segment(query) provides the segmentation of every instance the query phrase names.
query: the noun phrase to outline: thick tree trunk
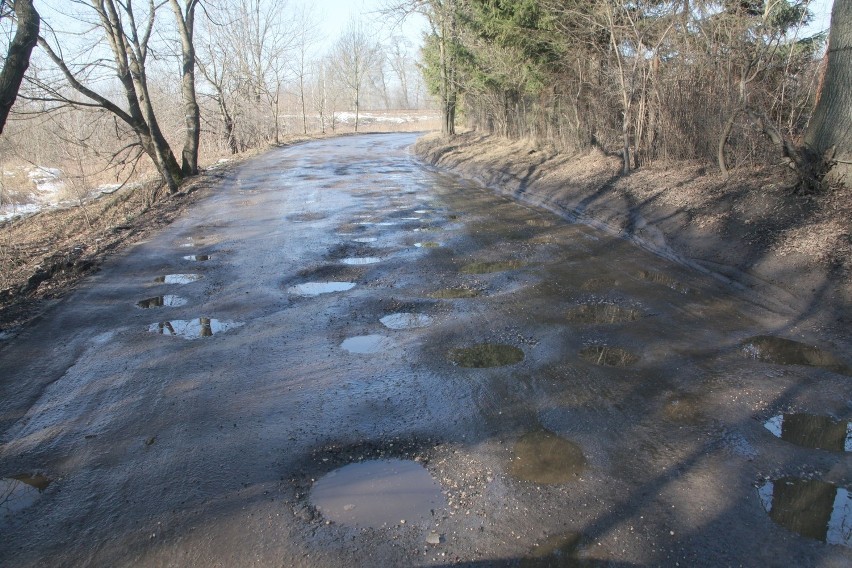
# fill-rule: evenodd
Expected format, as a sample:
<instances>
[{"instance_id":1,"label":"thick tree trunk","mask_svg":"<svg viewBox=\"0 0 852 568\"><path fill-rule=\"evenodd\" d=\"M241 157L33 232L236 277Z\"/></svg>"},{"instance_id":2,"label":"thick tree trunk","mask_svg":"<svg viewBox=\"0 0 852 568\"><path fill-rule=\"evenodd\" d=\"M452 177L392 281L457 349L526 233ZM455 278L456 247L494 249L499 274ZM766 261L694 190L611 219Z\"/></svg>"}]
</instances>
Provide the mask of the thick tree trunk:
<instances>
[{"instance_id":1,"label":"thick tree trunk","mask_svg":"<svg viewBox=\"0 0 852 568\"><path fill-rule=\"evenodd\" d=\"M37 43L40 23L39 15L33 6L32 0L15 0L14 7L17 20L17 29L10 45L4 66L0 75L0 134L2 132L10 110L16 99L24 75L29 65L29 60L32 50Z\"/></svg>"},{"instance_id":2,"label":"thick tree trunk","mask_svg":"<svg viewBox=\"0 0 852 568\"><path fill-rule=\"evenodd\" d=\"M182 51L182 94L185 116L185 140L182 155L182 162L181 171L184 176L194 175L198 173L198 158L201 128L200 111L196 96L195 81L195 52L193 39L194 31L194 10L198 4L198 0L187 0L185 15L181 10L178 0L170 0L181 39Z\"/></svg>"},{"instance_id":3,"label":"thick tree trunk","mask_svg":"<svg viewBox=\"0 0 852 568\"><path fill-rule=\"evenodd\" d=\"M840 184L852 185L852 87L852 5L852 0L835 0L832 11L828 50L828 61L820 97L813 114L805 136L805 144L815 160L827 162L829 169L824 179L824 185Z\"/></svg>"}]
</instances>

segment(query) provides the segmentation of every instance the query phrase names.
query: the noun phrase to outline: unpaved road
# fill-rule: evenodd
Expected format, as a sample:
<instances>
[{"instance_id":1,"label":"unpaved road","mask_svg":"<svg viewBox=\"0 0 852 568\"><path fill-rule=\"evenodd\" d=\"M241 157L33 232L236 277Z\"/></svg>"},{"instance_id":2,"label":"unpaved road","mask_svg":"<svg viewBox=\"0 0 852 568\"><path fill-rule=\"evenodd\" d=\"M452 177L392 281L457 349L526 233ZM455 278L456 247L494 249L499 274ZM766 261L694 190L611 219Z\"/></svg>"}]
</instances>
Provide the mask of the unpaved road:
<instances>
[{"instance_id":1,"label":"unpaved road","mask_svg":"<svg viewBox=\"0 0 852 568\"><path fill-rule=\"evenodd\" d=\"M852 560L851 460L843 445L852 405L848 340L801 329L781 298L759 298L641 251L625 241L508 201L455 177L425 168L406 152L413 135L371 135L313 142L269 153L243 166L184 218L114 261L16 337L0 342L0 476L8 496L0 520L0 566L272 566L548 565L676 566L848 566ZM329 472L364 459L367 463L415 465L432 476L392 491L436 492L401 522L378 522L362 510L387 509L408 497L381 493L391 482L380 480L366 504L344 493L340 511L324 510L311 490ZM765 422L784 432L803 419L810 426L797 444L775 437ZM769 335L819 344L825 352L790 343L750 338ZM338 291L314 295L316 284L333 283ZM469 354L460 349L484 344L499 345Z\"/></svg>"}]
</instances>

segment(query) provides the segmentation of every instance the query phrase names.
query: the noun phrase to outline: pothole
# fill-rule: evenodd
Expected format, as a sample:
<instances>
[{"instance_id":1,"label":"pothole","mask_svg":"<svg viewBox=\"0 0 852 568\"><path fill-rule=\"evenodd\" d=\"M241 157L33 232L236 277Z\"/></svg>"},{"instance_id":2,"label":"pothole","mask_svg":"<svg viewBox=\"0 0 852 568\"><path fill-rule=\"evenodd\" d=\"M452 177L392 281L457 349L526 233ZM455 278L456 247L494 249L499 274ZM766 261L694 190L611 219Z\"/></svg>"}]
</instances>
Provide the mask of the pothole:
<instances>
[{"instance_id":1,"label":"pothole","mask_svg":"<svg viewBox=\"0 0 852 568\"><path fill-rule=\"evenodd\" d=\"M341 263L348 265L365 265L379 263L382 259L379 257L348 257L340 260Z\"/></svg>"},{"instance_id":2,"label":"pothole","mask_svg":"<svg viewBox=\"0 0 852 568\"><path fill-rule=\"evenodd\" d=\"M211 255L203 254L205 255L188 255L182 257L185 260L196 262L202 262L210 260L212 258Z\"/></svg>"},{"instance_id":3,"label":"pothole","mask_svg":"<svg viewBox=\"0 0 852 568\"><path fill-rule=\"evenodd\" d=\"M352 282L308 282L292 286L287 289L288 293L301 296L315 296L328 293L347 291L357 286Z\"/></svg>"},{"instance_id":4,"label":"pothole","mask_svg":"<svg viewBox=\"0 0 852 568\"><path fill-rule=\"evenodd\" d=\"M524 360L524 352L520 349L511 345L486 343L464 348L455 348L450 350L448 356L451 362L461 367L470 368L485 368L511 365Z\"/></svg>"},{"instance_id":5,"label":"pothole","mask_svg":"<svg viewBox=\"0 0 852 568\"><path fill-rule=\"evenodd\" d=\"M515 260L511 260L509 261L483 262L477 262L466 265L461 270L462 273L467 274L482 274L514 270L522 267L526 264L521 261Z\"/></svg>"},{"instance_id":6,"label":"pothole","mask_svg":"<svg viewBox=\"0 0 852 568\"><path fill-rule=\"evenodd\" d=\"M547 430L537 430L523 435L514 446L514 456L509 465L509 474L515 479L542 484L557 484L569 482L575 480L585 467L586 460L581 449L578 445Z\"/></svg>"},{"instance_id":7,"label":"pothole","mask_svg":"<svg viewBox=\"0 0 852 568\"><path fill-rule=\"evenodd\" d=\"M203 277L199 274L191 273L185 274L172 274L160 276L155 278L155 282L169 284L188 284L199 280Z\"/></svg>"},{"instance_id":8,"label":"pothole","mask_svg":"<svg viewBox=\"0 0 852 568\"><path fill-rule=\"evenodd\" d=\"M325 519L336 522L361 528L381 528L403 524L430 522L434 510L446 506L439 485L422 465L414 461L395 459L382 459L350 464L330 472L315 482L310 493L310 501Z\"/></svg>"},{"instance_id":9,"label":"pothole","mask_svg":"<svg viewBox=\"0 0 852 568\"><path fill-rule=\"evenodd\" d=\"M429 315L418 313L394 313L381 318L380 321L385 327L396 330L422 328L430 326L433 320Z\"/></svg>"},{"instance_id":10,"label":"pothole","mask_svg":"<svg viewBox=\"0 0 852 568\"><path fill-rule=\"evenodd\" d=\"M836 420L828 416L803 413L793 413L774 416L764 423L765 428L778 438L803 447L839 452L852 452L852 422Z\"/></svg>"},{"instance_id":11,"label":"pothole","mask_svg":"<svg viewBox=\"0 0 852 568\"><path fill-rule=\"evenodd\" d=\"M686 294L689 292L689 288L675 279L663 273L652 271L638 271L635 275L638 279L652 282L663 285L682 294Z\"/></svg>"},{"instance_id":12,"label":"pothole","mask_svg":"<svg viewBox=\"0 0 852 568\"><path fill-rule=\"evenodd\" d=\"M434 241L427 241L425 242L420 242L414 243L414 246L418 248L437 248L441 247L441 243Z\"/></svg>"},{"instance_id":13,"label":"pothole","mask_svg":"<svg viewBox=\"0 0 852 568\"><path fill-rule=\"evenodd\" d=\"M765 362L784 365L802 365L823 368L843 375L852 376L852 368L832 354L817 347L796 341L775 336L763 335L749 338L742 342L743 349L747 357Z\"/></svg>"},{"instance_id":14,"label":"pothole","mask_svg":"<svg viewBox=\"0 0 852 568\"><path fill-rule=\"evenodd\" d=\"M606 303L598 303L596 304L584 304L571 309L566 313L566 318L569 322L578 323L610 324L634 321L638 320L641 316L641 312L635 309L629 308L624 308L614 304Z\"/></svg>"},{"instance_id":15,"label":"pothole","mask_svg":"<svg viewBox=\"0 0 852 568\"><path fill-rule=\"evenodd\" d=\"M370 335L356 336L345 339L341 344L341 348L353 354L373 354L387 351L394 347L394 343L392 339L386 336L375 334Z\"/></svg>"},{"instance_id":16,"label":"pothole","mask_svg":"<svg viewBox=\"0 0 852 568\"><path fill-rule=\"evenodd\" d=\"M163 307L176 307L185 305L188 301L186 299L175 295L164 295L145 299L136 303L136 306L140 308L147 309Z\"/></svg>"},{"instance_id":17,"label":"pothole","mask_svg":"<svg viewBox=\"0 0 852 568\"><path fill-rule=\"evenodd\" d=\"M204 317L190 320L173 320L160 322L149 325L148 332L164 335L182 337L186 339L194 339L213 336L215 334L226 332L230 330L245 325L241 322L222 321L212 318Z\"/></svg>"},{"instance_id":18,"label":"pothole","mask_svg":"<svg viewBox=\"0 0 852 568\"><path fill-rule=\"evenodd\" d=\"M764 508L774 522L800 535L834 545L852 546L852 497L847 489L823 481L797 478L784 478L773 481L767 481L757 489Z\"/></svg>"},{"instance_id":19,"label":"pothole","mask_svg":"<svg viewBox=\"0 0 852 568\"><path fill-rule=\"evenodd\" d=\"M639 356L621 348L603 345L593 345L583 348L579 353L581 358L597 365L616 367L625 367L633 365L639 360Z\"/></svg>"},{"instance_id":20,"label":"pothole","mask_svg":"<svg viewBox=\"0 0 852 568\"><path fill-rule=\"evenodd\" d=\"M480 290L465 288L448 288L435 291L426 295L429 297L437 299L455 299L470 298L478 296L482 293Z\"/></svg>"},{"instance_id":21,"label":"pothole","mask_svg":"<svg viewBox=\"0 0 852 568\"><path fill-rule=\"evenodd\" d=\"M7 478L0 479L0 521L11 515L32 505L46 488L52 483L52 479L40 474L20 474Z\"/></svg>"}]
</instances>

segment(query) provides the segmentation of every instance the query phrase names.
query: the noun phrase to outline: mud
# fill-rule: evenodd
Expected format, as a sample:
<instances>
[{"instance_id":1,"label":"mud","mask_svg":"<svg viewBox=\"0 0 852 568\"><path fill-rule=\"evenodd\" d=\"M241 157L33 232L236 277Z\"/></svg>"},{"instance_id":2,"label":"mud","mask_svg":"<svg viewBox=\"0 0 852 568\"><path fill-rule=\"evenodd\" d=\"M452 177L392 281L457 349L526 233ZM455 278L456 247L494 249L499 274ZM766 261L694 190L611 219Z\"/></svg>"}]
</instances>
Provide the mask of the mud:
<instances>
[{"instance_id":1,"label":"mud","mask_svg":"<svg viewBox=\"0 0 852 568\"><path fill-rule=\"evenodd\" d=\"M524 352L515 346L502 344L480 344L469 347L453 348L448 354L448 358L455 364L461 367L474 368L500 367L517 363L524 359Z\"/></svg>"}]
</instances>

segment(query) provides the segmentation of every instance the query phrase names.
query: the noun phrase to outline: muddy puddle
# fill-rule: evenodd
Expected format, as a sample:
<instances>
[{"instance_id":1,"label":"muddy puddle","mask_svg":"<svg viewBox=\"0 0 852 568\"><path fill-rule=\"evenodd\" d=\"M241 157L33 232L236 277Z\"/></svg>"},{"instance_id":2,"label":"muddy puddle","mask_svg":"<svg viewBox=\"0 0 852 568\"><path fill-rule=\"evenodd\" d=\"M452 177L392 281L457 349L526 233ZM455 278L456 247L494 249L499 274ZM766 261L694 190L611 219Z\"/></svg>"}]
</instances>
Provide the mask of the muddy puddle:
<instances>
[{"instance_id":1,"label":"muddy puddle","mask_svg":"<svg viewBox=\"0 0 852 568\"><path fill-rule=\"evenodd\" d=\"M382 259L379 257L348 257L340 260L343 264L356 266L373 264L381 262Z\"/></svg>"},{"instance_id":2,"label":"muddy puddle","mask_svg":"<svg viewBox=\"0 0 852 568\"><path fill-rule=\"evenodd\" d=\"M221 321L216 319L203 317L190 320L174 320L155 323L149 325L148 331L152 333L171 336L178 336L187 339L194 339L214 336L212 335L226 332L244 325L242 322Z\"/></svg>"},{"instance_id":3,"label":"muddy puddle","mask_svg":"<svg viewBox=\"0 0 852 568\"><path fill-rule=\"evenodd\" d=\"M784 478L773 481L767 481L758 488L758 493L763 506L773 521L789 530L804 536L830 544L852 547L852 497L847 489L823 481L797 478Z\"/></svg>"},{"instance_id":4,"label":"muddy puddle","mask_svg":"<svg viewBox=\"0 0 852 568\"><path fill-rule=\"evenodd\" d=\"M352 282L308 282L292 286L287 289L288 293L301 296L317 296L323 294L346 291L353 288L357 285Z\"/></svg>"},{"instance_id":5,"label":"muddy puddle","mask_svg":"<svg viewBox=\"0 0 852 568\"><path fill-rule=\"evenodd\" d=\"M155 278L155 282L169 284L188 284L199 280L203 277L199 274L191 273L185 274L172 274L160 276Z\"/></svg>"},{"instance_id":6,"label":"muddy puddle","mask_svg":"<svg viewBox=\"0 0 852 568\"><path fill-rule=\"evenodd\" d=\"M625 308L614 304L606 303L597 303L595 304L584 304L570 309L566 314L566 318L569 322L576 323L601 324L610 324L630 322L638 320L641 316L641 311L631 308Z\"/></svg>"},{"instance_id":7,"label":"muddy puddle","mask_svg":"<svg viewBox=\"0 0 852 568\"><path fill-rule=\"evenodd\" d=\"M665 286L682 294L687 294L690 290L688 287L677 280L663 273L652 271L640 271L634 274L637 279L651 282Z\"/></svg>"},{"instance_id":8,"label":"muddy puddle","mask_svg":"<svg viewBox=\"0 0 852 568\"><path fill-rule=\"evenodd\" d=\"M577 551L582 541L582 535L578 533L566 533L553 535L538 543L530 555L520 560L519 568L549 568L583 566L582 561L576 557Z\"/></svg>"},{"instance_id":9,"label":"muddy puddle","mask_svg":"<svg viewBox=\"0 0 852 568\"><path fill-rule=\"evenodd\" d=\"M764 362L785 365L799 365L816 367L852 377L852 367L828 352L817 347L796 341L774 336L762 335L749 338L742 342L742 347L747 357Z\"/></svg>"},{"instance_id":10,"label":"muddy puddle","mask_svg":"<svg viewBox=\"0 0 852 568\"><path fill-rule=\"evenodd\" d=\"M185 260L196 262L204 262L209 260L212 258L211 255L205 255L189 255L183 256L184 261Z\"/></svg>"},{"instance_id":11,"label":"muddy puddle","mask_svg":"<svg viewBox=\"0 0 852 568\"><path fill-rule=\"evenodd\" d=\"M315 482L310 493L310 501L325 519L338 523L363 528L381 528L407 524L421 524L430 522L436 509L443 508L445 504L439 485L422 465L414 461L394 459L384 459L350 464L326 474Z\"/></svg>"},{"instance_id":12,"label":"muddy puddle","mask_svg":"<svg viewBox=\"0 0 852 568\"><path fill-rule=\"evenodd\" d=\"M428 297L438 299L460 299L478 297L481 293L481 291L476 289L462 288L447 288L432 292L427 294Z\"/></svg>"},{"instance_id":13,"label":"muddy puddle","mask_svg":"<svg viewBox=\"0 0 852 568\"><path fill-rule=\"evenodd\" d=\"M176 307L185 305L188 301L186 299L175 295L164 295L145 299L136 303L136 306L140 308L147 309L163 307Z\"/></svg>"},{"instance_id":14,"label":"muddy puddle","mask_svg":"<svg viewBox=\"0 0 852 568\"><path fill-rule=\"evenodd\" d=\"M613 367L627 367L632 365L639 361L639 356L622 348L603 345L592 345L582 349L579 354L582 359L597 365Z\"/></svg>"},{"instance_id":15,"label":"muddy puddle","mask_svg":"<svg viewBox=\"0 0 852 568\"><path fill-rule=\"evenodd\" d=\"M341 344L341 348L353 354L374 354L388 351L394 347L394 343L392 339L386 336L374 334L358 336L347 338Z\"/></svg>"},{"instance_id":16,"label":"muddy puddle","mask_svg":"<svg viewBox=\"0 0 852 568\"><path fill-rule=\"evenodd\" d=\"M544 484L558 484L573 481L584 469L586 465L586 460L581 449L578 445L548 430L542 429L524 434L516 443L513 449L513 456L508 469L511 476L518 480Z\"/></svg>"},{"instance_id":17,"label":"muddy puddle","mask_svg":"<svg viewBox=\"0 0 852 568\"><path fill-rule=\"evenodd\" d=\"M803 413L778 414L772 417L764 423L765 428L778 438L797 445L814 449L820 449L837 452L852 452L852 422L837 420L828 416Z\"/></svg>"},{"instance_id":18,"label":"muddy puddle","mask_svg":"<svg viewBox=\"0 0 852 568\"><path fill-rule=\"evenodd\" d=\"M431 325L433 321L431 317L425 314L417 313L394 313L380 318L380 322L387 328L397 330L422 328Z\"/></svg>"},{"instance_id":19,"label":"muddy puddle","mask_svg":"<svg viewBox=\"0 0 852 568\"><path fill-rule=\"evenodd\" d=\"M427 241L423 242L418 242L413 244L417 248L436 248L441 247L441 243L434 241Z\"/></svg>"},{"instance_id":20,"label":"muddy puddle","mask_svg":"<svg viewBox=\"0 0 852 568\"><path fill-rule=\"evenodd\" d=\"M38 499L40 495L50 484L53 480L43 475L20 474L7 478L0 479L0 523L9 516L30 506Z\"/></svg>"},{"instance_id":21,"label":"muddy puddle","mask_svg":"<svg viewBox=\"0 0 852 568\"><path fill-rule=\"evenodd\" d=\"M448 354L449 360L456 365L467 368L485 368L511 365L524 360L524 352L520 349L511 345L486 343L464 348L451 349Z\"/></svg>"},{"instance_id":22,"label":"muddy puddle","mask_svg":"<svg viewBox=\"0 0 852 568\"><path fill-rule=\"evenodd\" d=\"M477 262L465 265L461 270L462 273L467 274L483 274L506 271L518 269L526 265L524 262L516 260L510 260L508 261L484 262Z\"/></svg>"},{"instance_id":23,"label":"muddy puddle","mask_svg":"<svg viewBox=\"0 0 852 568\"><path fill-rule=\"evenodd\" d=\"M358 237L360 238L356 238L352 239L353 242L362 243L372 243L377 241L377 237Z\"/></svg>"}]
</instances>

